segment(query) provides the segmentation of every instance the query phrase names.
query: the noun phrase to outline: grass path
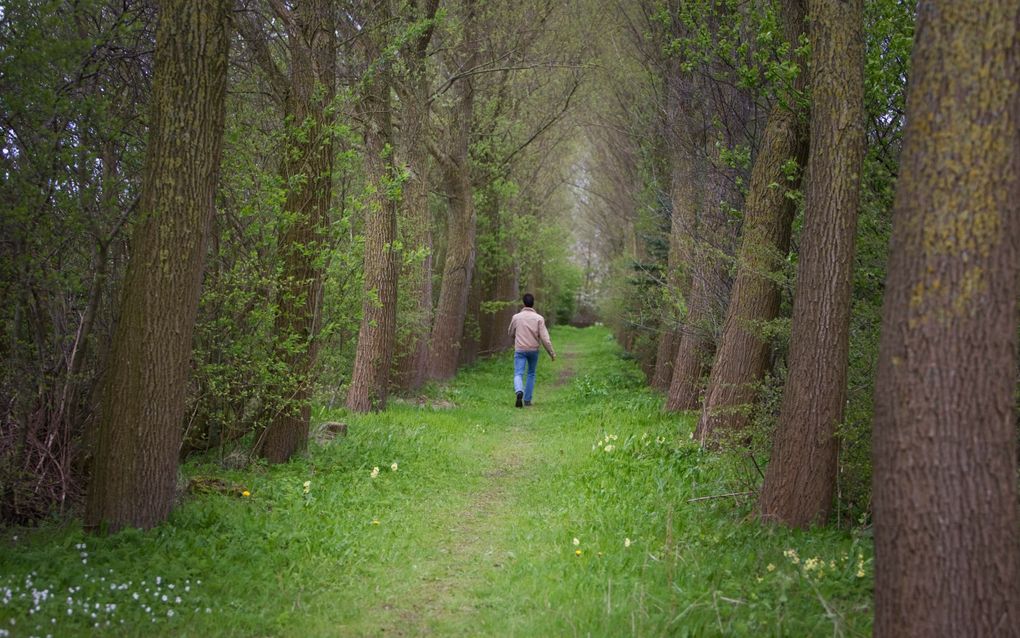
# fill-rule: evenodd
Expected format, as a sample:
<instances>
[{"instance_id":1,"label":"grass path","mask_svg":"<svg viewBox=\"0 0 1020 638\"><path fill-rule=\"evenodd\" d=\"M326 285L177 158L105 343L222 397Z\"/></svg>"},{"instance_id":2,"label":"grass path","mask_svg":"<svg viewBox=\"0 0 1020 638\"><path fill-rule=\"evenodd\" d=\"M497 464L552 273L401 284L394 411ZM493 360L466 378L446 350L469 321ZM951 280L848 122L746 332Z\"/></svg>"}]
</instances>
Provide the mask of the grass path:
<instances>
[{"instance_id":1,"label":"grass path","mask_svg":"<svg viewBox=\"0 0 1020 638\"><path fill-rule=\"evenodd\" d=\"M338 420L349 424L347 437L317 442L307 456L280 466L228 470L215 457L187 464L184 478L211 477L238 485L236 494L189 495L164 526L149 532L129 531L107 538L88 537L75 525L48 525L39 530L0 532L0 636L324 636L764 636L867 635L870 630L871 546L867 538L836 530L797 532L762 528L748 518L750 504L726 499L689 502L692 497L731 492L744 469L739 462L702 453L690 440L690 420L662 414L661 398L644 388L641 375L603 329L553 331L561 359L540 361L534 408L514 409L509 356L483 361L421 400L395 401L384 413L363 415L319 411L315 421Z\"/></svg>"}]
</instances>

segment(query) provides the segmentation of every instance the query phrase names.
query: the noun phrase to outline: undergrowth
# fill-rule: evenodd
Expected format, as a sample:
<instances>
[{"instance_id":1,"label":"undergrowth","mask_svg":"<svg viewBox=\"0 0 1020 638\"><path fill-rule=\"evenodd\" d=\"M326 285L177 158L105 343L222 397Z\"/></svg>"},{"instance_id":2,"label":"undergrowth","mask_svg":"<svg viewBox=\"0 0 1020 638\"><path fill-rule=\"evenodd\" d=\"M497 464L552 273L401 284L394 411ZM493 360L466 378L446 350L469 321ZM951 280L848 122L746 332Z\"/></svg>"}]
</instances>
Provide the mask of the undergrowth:
<instances>
[{"instance_id":1,"label":"undergrowth","mask_svg":"<svg viewBox=\"0 0 1020 638\"><path fill-rule=\"evenodd\" d=\"M107 537L88 537L75 522L55 521L37 528L0 531L0 636L137 635L267 636L367 635L395 631L444 635L746 636L868 635L871 627L871 544L865 536L833 529L798 531L762 527L751 518L751 499L741 495L710 498L736 491L732 464L700 450L690 439L691 420L662 414L660 397L645 389L635 363L625 360L605 329L559 328L552 333L562 360L541 362L534 408L514 410L508 356L483 361L420 401L396 401L385 413L361 416L318 409L315 421L340 420L349 424L346 437L317 437L308 454L285 465L229 470L211 460L187 464L182 479L217 479L237 490L186 496L167 523L149 532L129 530Z\"/></svg>"}]
</instances>

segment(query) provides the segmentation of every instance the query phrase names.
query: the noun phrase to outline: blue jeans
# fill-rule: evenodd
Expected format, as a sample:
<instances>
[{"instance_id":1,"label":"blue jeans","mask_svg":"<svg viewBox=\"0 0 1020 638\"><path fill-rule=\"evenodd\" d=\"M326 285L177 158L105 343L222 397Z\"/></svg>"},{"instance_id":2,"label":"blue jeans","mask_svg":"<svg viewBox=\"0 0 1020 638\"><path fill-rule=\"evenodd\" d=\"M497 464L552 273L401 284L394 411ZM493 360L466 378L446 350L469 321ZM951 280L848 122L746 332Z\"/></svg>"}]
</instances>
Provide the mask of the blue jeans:
<instances>
[{"instance_id":1,"label":"blue jeans","mask_svg":"<svg viewBox=\"0 0 1020 638\"><path fill-rule=\"evenodd\" d=\"M539 351L515 351L514 358L514 384L515 392L524 392L523 400L531 402L534 388L537 365L539 357ZM527 363L527 379L525 384L524 380L525 368Z\"/></svg>"}]
</instances>

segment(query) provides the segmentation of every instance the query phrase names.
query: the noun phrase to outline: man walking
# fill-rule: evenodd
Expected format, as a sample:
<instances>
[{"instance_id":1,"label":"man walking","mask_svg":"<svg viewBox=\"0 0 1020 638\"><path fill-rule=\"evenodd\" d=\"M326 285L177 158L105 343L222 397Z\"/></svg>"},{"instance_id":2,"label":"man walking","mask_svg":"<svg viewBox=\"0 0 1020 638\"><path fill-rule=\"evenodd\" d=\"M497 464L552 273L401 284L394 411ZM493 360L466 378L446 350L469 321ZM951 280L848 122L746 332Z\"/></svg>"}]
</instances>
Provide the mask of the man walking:
<instances>
[{"instance_id":1,"label":"man walking","mask_svg":"<svg viewBox=\"0 0 1020 638\"><path fill-rule=\"evenodd\" d=\"M514 384L516 395L515 407L530 406L534 388L540 342L554 362L556 357L543 317L534 310L534 296L528 292L523 297L524 308L512 317L508 330L509 335L515 338L514 373ZM527 381L524 383L525 366L527 366Z\"/></svg>"}]
</instances>

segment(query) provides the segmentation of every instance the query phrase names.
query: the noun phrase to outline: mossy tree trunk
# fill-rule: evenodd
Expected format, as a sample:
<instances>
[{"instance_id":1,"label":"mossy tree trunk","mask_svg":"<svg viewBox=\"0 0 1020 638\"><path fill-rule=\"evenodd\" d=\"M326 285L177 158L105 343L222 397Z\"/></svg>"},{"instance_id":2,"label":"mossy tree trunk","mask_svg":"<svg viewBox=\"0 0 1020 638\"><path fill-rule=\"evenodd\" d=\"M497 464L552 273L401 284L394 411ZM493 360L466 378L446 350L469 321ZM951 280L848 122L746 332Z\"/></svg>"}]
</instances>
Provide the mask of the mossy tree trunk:
<instances>
[{"instance_id":1,"label":"mossy tree trunk","mask_svg":"<svg viewBox=\"0 0 1020 638\"><path fill-rule=\"evenodd\" d=\"M809 0L812 100L810 132L811 142L805 197L805 215L794 300L789 367L772 454L758 502L761 520L801 527L825 522L831 509L836 479L838 443L835 432L843 417L846 400L851 286L864 145L863 46L863 0Z\"/></svg>"},{"instance_id":2,"label":"mossy tree trunk","mask_svg":"<svg viewBox=\"0 0 1020 638\"><path fill-rule=\"evenodd\" d=\"M744 212L744 223L738 256L737 273L715 359L711 369L703 409L695 436L702 443L713 439L718 430L738 431L746 425L748 411L756 393L756 385L766 375L769 359L769 344L761 335L761 324L777 318L781 301L779 279L789 248L791 226L796 210L796 200L789 195L799 187L801 170L807 160L808 146L807 114L798 105L799 94L805 86L807 70L803 61L799 61L800 71L792 90L772 107L752 172ZM780 7L787 41L795 46L806 29L805 12L802 0L785 0Z\"/></svg>"},{"instance_id":3,"label":"mossy tree trunk","mask_svg":"<svg viewBox=\"0 0 1020 638\"><path fill-rule=\"evenodd\" d=\"M167 518L174 500L186 389L207 237L212 217L223 141L230 11L231 3L225 0L166 0L161 6L154 64L150 131L139 208L143 216L132 238L132 252L125 279L120 318L113 339L97 428L84 522L88 529L114 531L128 526L151 528Z\"/></svg>"},{"instance_id":4,"label":"mossy tree trunk","mask_svg":"<svg viewBox=\"0 0 1020 638\"><path fill-rule=\"evenodd\" d=\"M332 191L333 150L331 124L331 104L335 95L336 51L333 5L327 0L311 0L297 4L292 10L280 7L287 30L290 70L284 106L287 131L286 148L281 168L286 190L279 242L282 270L275 330L288 374L283 390L286 407L276 416L263 434L259 453L272 463L284 462L307 444L310 418L311 377L317 354L315 335L319 322L323 263L322 248Z\"/></svg>"},{"instance_id":5,"label":"mossy tree trunk","mask_svg":"<svg viewBox=\"0 0 1020 638\"><path fill-rule=\"evenodd\" d=\"M1020 291L1020 10L1015 1L919 2L900 176L897 185L877 378L873 446L873 485L875 536L875 636L1016 636L1020 630L1020 522L1017 498L1016 410L1018 298Z\"/></svg>"}]
</instances>

